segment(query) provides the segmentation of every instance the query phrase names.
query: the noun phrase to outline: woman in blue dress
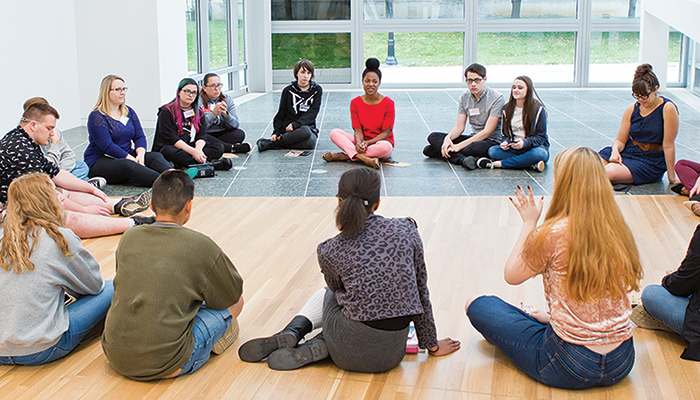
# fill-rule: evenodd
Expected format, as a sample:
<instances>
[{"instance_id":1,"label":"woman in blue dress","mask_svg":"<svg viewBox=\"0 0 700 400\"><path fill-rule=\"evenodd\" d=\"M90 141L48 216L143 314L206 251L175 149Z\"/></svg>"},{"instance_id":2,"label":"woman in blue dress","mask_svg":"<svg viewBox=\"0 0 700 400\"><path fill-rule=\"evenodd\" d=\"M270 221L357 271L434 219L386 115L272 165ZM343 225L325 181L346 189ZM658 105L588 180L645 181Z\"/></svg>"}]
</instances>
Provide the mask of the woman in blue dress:
<instances>
[{"instance_id":1,"label":"woman in blue dress","mask_svg":"<svg viewBox=\"0 0 700 400\"><path fill-rule=\"evenodd\" d=\"M650 64L642 64L636 69L632 87L632 95L638 101L627 107L623 116L618 134L612 146L602 149L599 153L604 161L607 174L612 184L642 184L660 181L665 171L670 184L680 183L674 172L675 156L675 140L679 125L678 109L674 103L658 94L659 82Z\"/></svg>"}]
</instances>

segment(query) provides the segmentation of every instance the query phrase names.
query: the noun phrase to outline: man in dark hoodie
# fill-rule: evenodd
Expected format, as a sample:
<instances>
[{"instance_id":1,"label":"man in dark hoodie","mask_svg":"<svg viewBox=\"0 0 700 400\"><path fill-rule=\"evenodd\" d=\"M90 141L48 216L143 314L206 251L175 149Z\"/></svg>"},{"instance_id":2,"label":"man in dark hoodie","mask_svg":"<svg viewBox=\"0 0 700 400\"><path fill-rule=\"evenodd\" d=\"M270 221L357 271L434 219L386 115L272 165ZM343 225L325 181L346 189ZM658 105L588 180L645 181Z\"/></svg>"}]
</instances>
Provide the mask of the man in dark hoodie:
<instances>
[{"instance_id":1,"label":"man in dark hoodie","mask_svg":"<svg viewBox=\"0 0 700 400\"><path fill-rule=\"evenodd\" d=\"M274 130L270 139L261 138L257 142L259 152L272 149L314 149L318 134L315 121L321 105L322 87L311 80L314 78L314 67L312 62L308 60L299 60L293 70L296 80L283 89L280 101L279 109L274 118Z\"/></svg>"}]
</instances>

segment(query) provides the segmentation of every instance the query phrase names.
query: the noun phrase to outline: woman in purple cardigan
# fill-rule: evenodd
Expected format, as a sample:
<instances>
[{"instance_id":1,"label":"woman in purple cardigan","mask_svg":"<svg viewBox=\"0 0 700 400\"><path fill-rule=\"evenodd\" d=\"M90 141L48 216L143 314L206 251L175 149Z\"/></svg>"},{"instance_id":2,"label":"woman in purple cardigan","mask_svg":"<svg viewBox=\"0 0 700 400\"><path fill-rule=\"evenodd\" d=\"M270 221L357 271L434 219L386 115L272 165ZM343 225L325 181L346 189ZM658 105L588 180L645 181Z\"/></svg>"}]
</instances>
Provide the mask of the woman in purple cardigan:
<instances>
[{"instance_id":1,"label":"woman in purple cardigan","mask_svg":"<svg viewBox=\"0 0 700 400\"><path fill-rule=\"evenodd\" d=\"M115 75L108 75L102 80L98 101L88 118L88 125L89 143L84 154L84 160L90 169L89 177L103 176L111 184L127 183L150 187L161 172L174 167L159 153L146 151L147 143L146 138L138 117L132 108L125 104L125 99L127 88L123 79Z\"/></svg>"}]
</instances>

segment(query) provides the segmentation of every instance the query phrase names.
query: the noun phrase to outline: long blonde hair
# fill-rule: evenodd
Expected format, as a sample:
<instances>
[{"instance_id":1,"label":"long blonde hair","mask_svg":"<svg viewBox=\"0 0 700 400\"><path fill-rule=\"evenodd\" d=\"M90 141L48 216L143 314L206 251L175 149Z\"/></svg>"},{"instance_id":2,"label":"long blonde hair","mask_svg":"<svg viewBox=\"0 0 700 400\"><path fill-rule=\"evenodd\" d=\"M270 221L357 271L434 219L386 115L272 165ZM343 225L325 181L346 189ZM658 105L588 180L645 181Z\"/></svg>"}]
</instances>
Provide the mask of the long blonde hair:
<instances>
[{"instance_id":1,"label":"long blonde hair","mask_svg":"<svg viewBox=\"0 0 700 400\"><path fill-rule=\"evenodd\" d=\"M567 216L569 220L569 251L566 290L569 297L575 301L597 301L604 297L621 298L632 290L637 291L643 274L638 252L633 236L614 198L612 188L600 157L592 149L585 147L575 147L566 149L555 158L554 165L554 194L543 224L534 234L533 250L535 255L541 251L544 240L554 224Z\"/></svg>"},{"instance_id":2,"label":"long blonde hair","mask_svg":"<svg viewBox=\"0 0 700 400\"><path fill-rule=\"evenodd\" d=\"M101 83L97 102L93 109L97 110L103 114L108 116L110 115L109 104L109 95L111 88L112 82L115 80L119 80L125 83L124 79L118 76L110 74L104 77ZM118 108L120 112L123 116L128 116L128 109L125 103L119 105Z\"/></svg>"},{"instance_id":3,"label":"long blonde hair","mask_svg":"<svg viewBox=\"0 0 700 400\"><path fill-rule=\"evenodd\" d=\"M42 173L31 173L16 178L9 186L7 194L7 211L2 225L3 229L3 236L0 242L0 267L7 271L13 270L16 274L34 270L34 264L29 258L33 252L36 245L36 240L42 229L55 241L65 256L71 257L67 241L57 228L64 226L64 208L57 198L55 190L48 176ZM31 247L29 245L29 238L33 239Z\"/></svg>"}]
</instances>

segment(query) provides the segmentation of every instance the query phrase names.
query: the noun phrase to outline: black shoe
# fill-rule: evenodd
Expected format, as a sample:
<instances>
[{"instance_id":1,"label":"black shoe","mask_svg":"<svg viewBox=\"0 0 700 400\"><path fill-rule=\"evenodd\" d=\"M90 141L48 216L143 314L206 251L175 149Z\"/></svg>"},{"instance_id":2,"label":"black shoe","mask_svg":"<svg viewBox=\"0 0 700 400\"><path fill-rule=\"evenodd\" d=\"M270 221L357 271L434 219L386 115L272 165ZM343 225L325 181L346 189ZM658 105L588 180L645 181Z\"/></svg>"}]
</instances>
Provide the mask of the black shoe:
<instances>
[{"instance_id":1,"label":"black shoe","mask_svg":"<svg viewBox=\"0 0 700 400\"><path fill-rule=\"evenodd\" d=\"M490 158L482 157L477 160L476 164L478 168L485 169L493 169L493 162Z\"/></svg>"},{"instance_id":2,"label":"black shoe","mask_svg":"<svg viewBox=\"0 0 700 400\"><path fill-rule=\"evenodd\" d=\"M130 217L137 213L144 211L148 209L150 205L151 195L151 189L143 192L135 197L129 197L123 198L114 205L114 211L115 213L125 217Z\"/></svg>"},{"instance_id":3,"label":"black shoe","mask_svg":"<svg viewBox=\"0 0 700 400\"><path fill-rule=\"evenodd\" d=\"M631 188L631 184L614 184L613 187L614 191L622 192L626 192Z\"/></svg>"},{"instance_id":4,"label":"black shoe","mask_svg":"<svg viewBox=\"0 0 700 400\"><path fill-rule=\"evenodd\" d=\"M107 185L107 180L103 177L98 177L95 177L87 179L87 182L99 189L101 189Z\"/></svg>"},{"instance_id":5,"label":"black shoe","mask_svg":"<svg viewBox=\"0 0 700 400\"><path fill-rule=\"evenodd\" d=\"M274 370L292 370L300 368L305 365L325 359L329 357L328 349L323 339L320 335L295 348L284 348L274 351L268 358L267 362L269 367Z\"/></svg>"},{"instance_id":6,"label":"black shoe","mask_svg":"<svg viewBox=\"0 0 700 400\"><path fill-rule=\"evenodd\" d=\"M679 195L682 195L682 191L684 187L684 185L680 183L678 184L674 184L669 187L670 190L675 193Z\"/></svg>"},{"instance_id":7,"label":"black shoe","mask_svg":"<svg viewBox=\"0 0 700 400\"><path fill-rule=\"evenodd\" d=\"M134 226L145 225L151 224L155 223L156 219L155 216L148 216L150 217L140 216L137 215L130 218L134 221Z\"/></svg>"},{"instance_id":8,"label":"black shoe","mask_svg":"<svg viewBox=\"0 0 700 400\"><path fill-rule=\"evenodd\" d=\"M232 167L232 162L230 159L226 158L218 158L220 159L213 160L211 163L213 166L215 170L223 171L227 171L231 169Z\"/></svg>"},{"instance_id":9,"label":"black shoe","mask_svg":"<svg viewBox=\"0 0 700 400\"><path fill-rule=\"evenodd\" d=\"M251 148L250 144L246 143L238 143L232 145L232 153L245 153L250 152Z\"/></svg>"},{"instance_id":10,"label":"black shoe","mask_svg":"<svg viewBox=\"0 0 700 400\"><path fill-rule=\"evenodd\" d=\"M259 152L261 152L272 149L275 147L273 141L268 139L261 138L256 142Z\"/></svg>"},{"instance_id":11,"label":"black shoe","mask_svg":"<svg viewBox=\"0 0 700 400\"><path fill-rule=\"evenodd\" d=\"M460 164L465 168L468 170L473 170L477 168L477 165L475 157L471 156L466 156L461 159Z\"/></svg>"},{"instance_id":12,"label":"black shoe","mask_svg":"<svg viewBox=\"0 0 700 400\"><path fill-rule=\"evenodd\" d=\"M427 157L434 158L441 158L442 156L439 152L434 150L431 145L428 145L424 147L423 151L423 155Z\"/></svg>"},{"instance_id":13,"label":"black shoe","mask_svg":"<svg viewBox=\"0 0 700 400\"><path fill-rule=\"evenodd\" d=\"M269 337L259 338L248 341L241 346L238 351L240 359L247 362L257 362L267 357L276 350L284 348L293 348L299 343L304 336L313 330L313 326L309 319L300 315L296 315L282 331Z\"/></svg>"}]
</instances>

